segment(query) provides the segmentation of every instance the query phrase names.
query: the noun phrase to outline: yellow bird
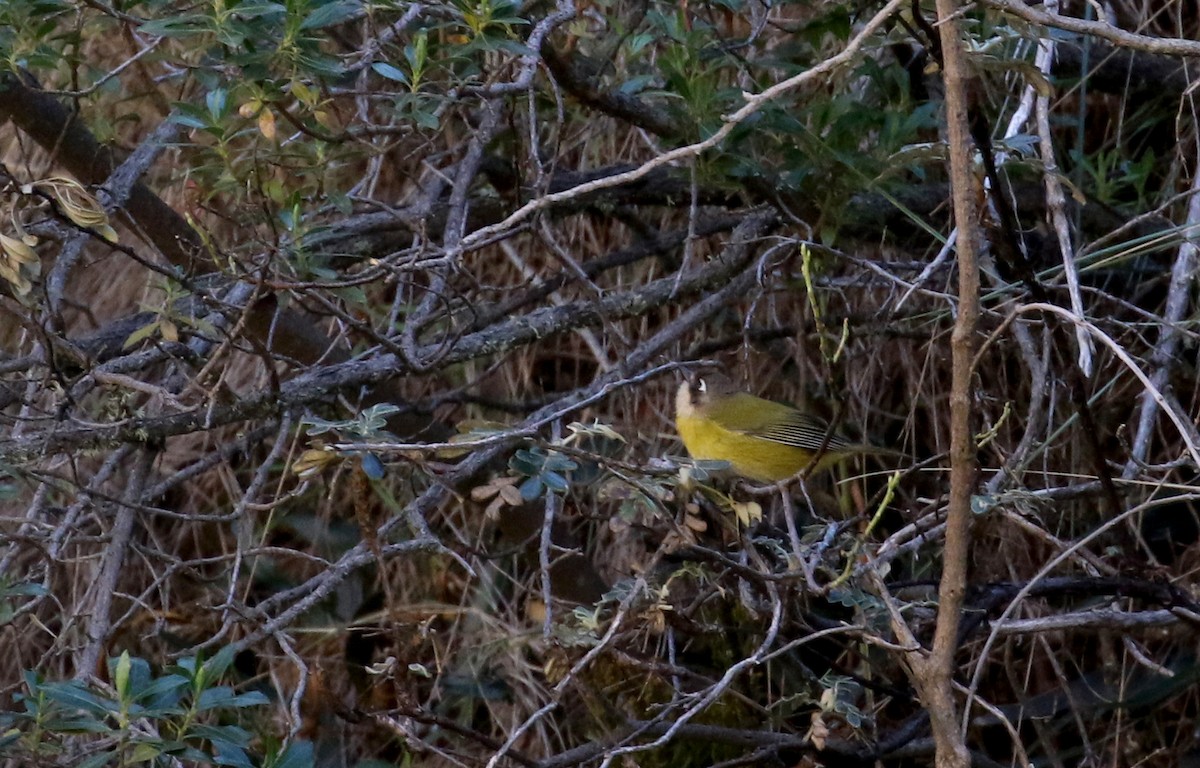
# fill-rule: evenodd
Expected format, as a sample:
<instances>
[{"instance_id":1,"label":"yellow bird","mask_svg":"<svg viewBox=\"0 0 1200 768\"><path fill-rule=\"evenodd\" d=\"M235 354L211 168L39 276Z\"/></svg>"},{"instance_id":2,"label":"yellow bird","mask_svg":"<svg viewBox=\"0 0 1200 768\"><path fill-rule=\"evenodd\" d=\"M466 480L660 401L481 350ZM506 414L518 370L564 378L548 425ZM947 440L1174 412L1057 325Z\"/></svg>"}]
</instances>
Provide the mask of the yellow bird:
<instances>
[{"instance_id":1,"label":"yellow bird","mask_svg":"<svg viewBox=\"0 0 1200 768\"><path fill-rule=\"evenodd\" d=\"M738 389L722 374L708 374L684 381L676 394L676 428L691 457L697 460L720 460L729 462L736 474L754 481L768 483L788 479L807 467L810 474L825 470L851 454L894 453L888 449L857 443L832 430L824 420L803 413L794 407L764 399Z\"/></svg>"}]
</instances>

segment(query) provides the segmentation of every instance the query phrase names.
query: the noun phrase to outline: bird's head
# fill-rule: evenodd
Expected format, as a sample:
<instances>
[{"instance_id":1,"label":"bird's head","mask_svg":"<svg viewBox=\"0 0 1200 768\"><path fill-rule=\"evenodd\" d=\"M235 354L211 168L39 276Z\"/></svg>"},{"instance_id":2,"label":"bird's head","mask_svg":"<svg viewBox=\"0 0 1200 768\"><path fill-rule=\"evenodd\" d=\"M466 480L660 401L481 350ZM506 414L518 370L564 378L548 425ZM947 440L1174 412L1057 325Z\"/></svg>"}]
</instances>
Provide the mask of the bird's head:
<instances>
[{"instance_id":1,"label":"bird's head","mask_svg":"<svg viewBox=\"0 0 1200 768\"><path fill-rule=\"evenodd\" d=\"M677 414L686 418L699 412L703 412L714 399L735 393L738 389L727 376L715 370L696 372L688 376L681 384L677 392L676 401Z\"/></svg>"}]
</instances>

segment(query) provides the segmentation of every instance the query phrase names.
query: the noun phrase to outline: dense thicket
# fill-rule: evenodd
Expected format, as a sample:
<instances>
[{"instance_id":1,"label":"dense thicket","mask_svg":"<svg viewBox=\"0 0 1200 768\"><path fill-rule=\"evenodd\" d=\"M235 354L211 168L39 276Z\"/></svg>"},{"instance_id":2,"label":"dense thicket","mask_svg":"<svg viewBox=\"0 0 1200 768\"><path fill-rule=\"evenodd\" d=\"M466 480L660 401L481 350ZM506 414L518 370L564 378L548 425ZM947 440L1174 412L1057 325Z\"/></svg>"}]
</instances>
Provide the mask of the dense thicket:
<instances>
[{"instance_id":1,"label":"dense thicket","mask_svg":"<svg viewBox=\"0 0 1200 768\"><path fill-rule=\"evenodd\" d=\"M0 759L13 764L488 765L933 765L930 723L904 654L931 643L948 491L952 327L959 311L940 39L933 4L884 2L383 0L0 0L0 202L0 491ZM965 742L975 764L1178 766L1196 758L1198 415L1193 237L1200 224L1194 84L1197 12L1186 0L1039 5L990 0L962 8L973 180L967 194L983 230L981 310L970 409L978 462L969 579L954 671ZM684 459L670 420L675 387L698 362L722 364L756 394L802 404L852 434L894 446L904 457L853 461L780 490L752 488Z\"/></svg>"}]
</instances>

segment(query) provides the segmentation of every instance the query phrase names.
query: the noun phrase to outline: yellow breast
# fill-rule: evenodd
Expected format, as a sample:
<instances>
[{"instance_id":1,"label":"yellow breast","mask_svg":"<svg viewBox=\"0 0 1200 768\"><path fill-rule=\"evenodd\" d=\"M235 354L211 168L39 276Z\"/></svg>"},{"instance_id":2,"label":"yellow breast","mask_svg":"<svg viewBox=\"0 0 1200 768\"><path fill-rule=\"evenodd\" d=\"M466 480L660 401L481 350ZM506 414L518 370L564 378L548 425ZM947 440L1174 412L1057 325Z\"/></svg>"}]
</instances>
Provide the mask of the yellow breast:
<instances>
[{"instance_id":1,"label":"yellow breast","mask_svg":"<svg viewBox=\"0 0 1200 768\"><path fill-rule=\"evenodd\" d=\"M728 461L737 475L759 482L776 482L789 478L807 466L813 457L814 452L726 429L714 421L703 416L678 414L676 421L677 430L692 459ZM828 466L827 459L837 457L823 457L814 471Z\"/></svg>"}]
</instances>

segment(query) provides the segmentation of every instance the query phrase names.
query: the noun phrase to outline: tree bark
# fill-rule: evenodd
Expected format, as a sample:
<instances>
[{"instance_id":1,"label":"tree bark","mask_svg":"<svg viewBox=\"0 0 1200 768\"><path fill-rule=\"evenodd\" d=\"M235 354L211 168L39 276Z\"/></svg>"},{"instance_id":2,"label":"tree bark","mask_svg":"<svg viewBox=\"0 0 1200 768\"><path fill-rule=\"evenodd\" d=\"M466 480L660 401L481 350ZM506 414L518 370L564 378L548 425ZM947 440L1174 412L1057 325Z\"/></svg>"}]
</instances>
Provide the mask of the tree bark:
<instances>
[{"instance_id":1,"label":"tree bark","mask_svg":"<svg viewBox=\"0 0 1200 768\"><path fill-rule=\"evenodd\" d=\"M929 711L936 748L935 764L940 768L969 768L971 761L959 723L953 688L960 617L967 583L970 536L970 504L976 477L975 448L971 430L972 363L976 347L974 338L979 312L979 278L977 250L980 241L979 214L975 205L977 181L971 169L973 146L968 124L967 83L969 75L957 17L959 10L958 0L936 0L942 49L954 219L957 228L958 288L958 313L951 340L952 350L950 493L937 622L930 656L911 659L923 703Z\"/></svg>"}]
</instances>

